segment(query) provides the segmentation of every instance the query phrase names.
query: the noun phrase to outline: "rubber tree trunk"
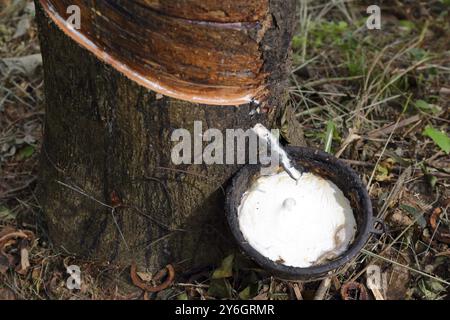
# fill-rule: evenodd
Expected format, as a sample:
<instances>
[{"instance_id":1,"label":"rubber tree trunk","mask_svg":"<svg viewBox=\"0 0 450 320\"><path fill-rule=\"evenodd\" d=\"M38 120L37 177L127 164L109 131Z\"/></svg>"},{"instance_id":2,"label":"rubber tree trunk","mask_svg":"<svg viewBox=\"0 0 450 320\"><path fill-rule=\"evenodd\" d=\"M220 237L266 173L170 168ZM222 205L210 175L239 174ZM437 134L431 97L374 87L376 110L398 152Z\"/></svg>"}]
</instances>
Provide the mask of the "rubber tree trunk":
<instances>
[{"instance_id":1,"label":"rubber tree trunk","mask_svg":"<svg viewBox=\"0 0 450 320\"><path fill-rule=\"evenodd\" d=\"M110 60L103 64L101 51L107 44L89 51L57 26L41 5L46 1L36 1L37 14L44 65L46 104L45 131L40 174L39 195L49 236L55 248L78 255L124 265L134 262L156 270L168 263L180 264L186 268L217 262L234 245L225 223L223 208L223 188L230 177L240 168L236 165L174 165L171 159L171 151L174 145L170 138L174 129L184 128L193 133L194 121L202 121L203 131L209 128L226 129L240 128L246 130L259 121L271 126L277 114L277 107L285 102L285 84L289 67L289 51L295 16L295 0L267 0L267 8L259 15L249 9L244 2L188 0L175 2L182 6L171 6L169 1L134 1L149 4L158 3L158 7L150 8L149 13L179 23L192 23L185 15L191 17L201 26L209 24L224 32L231 30L249 43L241 43L243 50L250 45L256 48L261 64L256 75L231 88L255 88L253 81L263 81L256 86L264 88L258 99L260 114L250 115L255 108L255 103L243 103L238 106L219 105L215 99L209 104L200 104L189 98L179 99L153 91L132 72L126 73L118 67L117 60L144 73L147 69L139 69L144 63L133 58L141 52L111 47L114 53L126 52L125 56L116 55L116 66ZM216 80L214 70L188 67L176 77L170 77L175 72L170 63L165 66L161 62L162 67L154 73L168 75L165 85L175 87L185 82L222 88L220 81L231 82L232 78ZM217 11L217 6L232 7L234 2L241 6L235 8L248 22L227 21L226 17L234 17L230 12ZM194 32L199 42L209 38L208 27ZM103 1L126 9L128 1ZM94 7L97 1L68 1ZM181 41L189 35L181 33L172 41ZM202 8L191 12L182 9L185 4L190 8ZM208 97L217 98L222 92L216 92ZM248 74L247 70L236 70L236 73ZM113 34L110 38L123 39L119 35ZM202 51L197 50L196 55L201 59ZM252 5L265 1L248 1ZM167 32L162 24L161 33ZM214 22L201 23L201 19ZM174 64L179 60L171 57Z\"/></svg>"}]
</instances>

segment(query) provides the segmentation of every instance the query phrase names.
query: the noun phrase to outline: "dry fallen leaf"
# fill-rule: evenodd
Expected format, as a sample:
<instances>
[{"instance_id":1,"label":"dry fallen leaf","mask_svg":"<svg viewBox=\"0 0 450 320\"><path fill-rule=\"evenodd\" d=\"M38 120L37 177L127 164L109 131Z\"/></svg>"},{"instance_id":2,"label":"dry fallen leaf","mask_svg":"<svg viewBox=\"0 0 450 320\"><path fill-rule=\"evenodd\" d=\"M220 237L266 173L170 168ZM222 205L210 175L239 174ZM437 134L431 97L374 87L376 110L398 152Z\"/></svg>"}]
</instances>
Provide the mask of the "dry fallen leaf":
<instances>
[{"instance_id":1,"label":"dry fallen leaf","mask_svg":"<svg viewBox=\"0 0 450 320\"><path fill-rule=\"evenodd\" d=\"M340 291L343 300L369 300L369 298L366 287L362 284L357 282L348 282L344 284L343 284Z\"/></svg>"},{"instance_id":2,"label":"dry fallen leaf","mask_svg":"<svg viewBox=\"0 0 450 320\"><path fill-rule=\"evenodd\" d=\"M131 266L130 274L133 284L138 287L145 291L150 292L158 292L166 289L170 286L171 286L174 280L175 276L175 271L172 265L167 265L166 268L168 272L168 274L167 278L164 282L159 285L155 286L152 286L141 280L137 273L137 268L136 263L133 262Z\"/></svg>"},{"instance_id":3,"label":"dry fallen leaf","mask_svg":"<svg viewBox=\"0 0 450 320\"><path fill-rule=\"evenodd\" d=\"M30 267L29 257L29 253L27 249L28 248L22 248L20 251L21 261L19 270L17 270L18 273L24 275L28 272L28 268Z\"/></svg>"},{"instance_id":4,"label":"dry fallen leaf","mask_svg":"<svg viewBox=\"0 0 450 320\"><path fill-rule=\"evenodd\" d=\"M13 291L7 288L0 288L0 300L4 301L5 300L16 300L16 297Z\"/></svg>"},{"instance_id":5,"label":"dry fallen leaf","mask_svg":"<svg viewBox=\"0 0 450 320\"><path fill-rule=\"evenodd\" d=\"M146 282L148 282L152 281L153 277L151 273L143 272L137 272L136 274L138 275L140 279Z\"/></svg>"},{"instance_id":6,"label":"dry fallen leaf","mask_svg":"<svg viewBox=\"0 0 450 320\"><path fill-rule=\"evenodd\" d=\"M21 57L13 58L5 58L0 60L0 72L4 75L14 75L21 74L27 76L31 76L35 71L38 67L42 65L42 58L41 54L32 54L34 55L29 55Z\"/></svg>"},{"instance_id":7,"label":"dry fallen leaf","mask_svg":"<svg viewBox=\"0 0 450 320\"><path fill-rule=\"evenodd\" d=\"M28 31L31 26L30 17L31 16L25 15L20 19L15 32L12 38L12 39L16 39L21 37L25 35Z\"/></svg>"},{"instance_id":8,"label":"dry fallen leaf","mask_svg":"<svg viewBox=\"0 0 450 320\"><path fill-rule=\"evenodd\" d=\"M15 268L16 272L23 275L27 273L30 266L28 249L33 242L35 237L31 231L16 230L12 228L5 228L0 234L0 273L4 274L11 268Z\"/></svg>"}]
</instances>

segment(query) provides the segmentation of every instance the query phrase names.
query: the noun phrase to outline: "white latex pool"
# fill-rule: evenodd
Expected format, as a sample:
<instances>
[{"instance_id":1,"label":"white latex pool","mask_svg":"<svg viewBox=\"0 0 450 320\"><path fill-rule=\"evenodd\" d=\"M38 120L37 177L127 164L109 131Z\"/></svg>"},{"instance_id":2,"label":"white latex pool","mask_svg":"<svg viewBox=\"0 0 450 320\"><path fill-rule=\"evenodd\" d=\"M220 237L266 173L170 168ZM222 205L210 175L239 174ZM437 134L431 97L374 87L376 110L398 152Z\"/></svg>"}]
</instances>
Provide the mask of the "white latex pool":
<instances>
[{"instance_id":1,"label":"white latex pool","mask_svg":"<svg viewBox=\"0 0 450 320\"><path fill-rule=\"evenodd\" d=\"M356 223L350 203L343 193L334 183L312 173L304 173L297 182L284 171L273 175L260 177L242 197L238 212L239 227L244 237L254 249L264 256L280 264L297 267L310 267L334 259L346 251L354 239L356 232Z\"/></svg>"}]
</instances>

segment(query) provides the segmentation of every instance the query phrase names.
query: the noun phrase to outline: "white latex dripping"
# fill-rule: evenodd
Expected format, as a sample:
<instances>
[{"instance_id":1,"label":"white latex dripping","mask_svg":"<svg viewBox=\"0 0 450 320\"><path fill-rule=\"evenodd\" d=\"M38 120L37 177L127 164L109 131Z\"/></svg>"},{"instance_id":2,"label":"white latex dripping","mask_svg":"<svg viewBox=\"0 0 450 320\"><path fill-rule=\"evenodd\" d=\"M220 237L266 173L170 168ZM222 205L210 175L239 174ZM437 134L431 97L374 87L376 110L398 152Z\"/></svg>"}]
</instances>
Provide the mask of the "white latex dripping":
<instances>
[{"instance_id":1,"label":"white latex dripping","mask_svg":"<svg viewBox=\"0 0 450 320\"><path fill-rule=\"evenodd\" d=\"M271 153L279 156L280 163L284 170L288 173L290 177L297 181L299 180L302 174L300 171L293 166L286 152L282 147L277 137L276 137L263 125L258 123L254 126L252 130L256 133L258 137L267 143L269 148L271 149Z\"/></svg>"}]
</instances>

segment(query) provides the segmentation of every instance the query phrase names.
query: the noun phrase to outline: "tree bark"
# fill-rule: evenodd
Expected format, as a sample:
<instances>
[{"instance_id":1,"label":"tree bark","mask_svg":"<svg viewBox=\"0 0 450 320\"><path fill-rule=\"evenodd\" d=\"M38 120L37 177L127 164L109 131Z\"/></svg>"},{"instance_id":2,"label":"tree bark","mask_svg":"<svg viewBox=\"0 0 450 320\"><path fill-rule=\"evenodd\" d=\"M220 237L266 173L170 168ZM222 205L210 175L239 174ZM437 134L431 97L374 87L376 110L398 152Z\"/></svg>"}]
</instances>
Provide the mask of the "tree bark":
<instances>
[{"instance_id":1,"label":"tree bark","mask_svg":"<svg viewBox=\"0 0 450 320\"><path fill-rule=\"evenodd\" d=\"M38 0L36 4L45 76L46 111L44 140L39 181L39 195L49 236L55 248L78 255L128 266L133 260L152 269L158 269L169 263L189 268L219 261L235 245L225 223L223 186L238 169L238 165L174 165L171 160L171 135L174 129L184 128L193 133L194 121L202 121L203 131L209 128L226 129L240 128L245 130L260 122L272 126L277 115L277 107L285 102L285 85L289 64L289 51L294 22L295 1L271 0L268 13L273 21L258 43L264 70L267 75L265 82L267 90L262 106L265 112L250 116L255 106L251 103L234 106L199 104L162 95L140 85L111 66L100 61L99 56L84 48L61 31L46 14ZM158 1L160 5L151 9L162 14L171 14L179 19L194 13L170 6L171 1ZM236 22L224 21L223 15L217 16L217 10L208 12L209 19L217 18L223 24ZM260 19L257 5L244 18ZM204 0L180 1L203 6ZM209 1L217 6L220 1ZM237 2L245 8L245 2Z\"/></svg>"}]
</instances>

